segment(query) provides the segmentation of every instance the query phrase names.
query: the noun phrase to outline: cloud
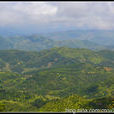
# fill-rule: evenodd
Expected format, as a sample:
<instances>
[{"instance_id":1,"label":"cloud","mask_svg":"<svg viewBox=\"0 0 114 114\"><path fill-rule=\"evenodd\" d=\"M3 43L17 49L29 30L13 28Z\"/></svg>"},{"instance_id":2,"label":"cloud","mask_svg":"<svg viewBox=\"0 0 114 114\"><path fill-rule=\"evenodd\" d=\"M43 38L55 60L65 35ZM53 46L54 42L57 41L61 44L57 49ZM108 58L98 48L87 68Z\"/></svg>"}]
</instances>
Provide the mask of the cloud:
<instances>
[{"instance_id":1,"label":"cloud","mask_svg":"<svg viewBox=\"0 0 114 114\"><path fill-rule=\"evenodd\" d=\"M34 24L38 24L47 22L47 19L52 16L56 13L57 9L56 7L44 2L16 2L18 3L12 2L14 3L10 2L6 2L8 3L0 3L0 20L1 24L0 25L6 25L10 24L8 25L15 24L27 24L27 23L29 24L33 23Z\"/></svg>"},{"instance_id":2,"label":"cloud","mask_svg":"<svg viewBox=\"0 0 114 114\"><path fill-rule=\"evenodd\" d=\"M58 2L58 15L63 18L64 18L64 22L68 24L71 25L81 28L87 28L104 29L110 29L114 28L113 20L114 16L114 4L111 2L71 2L69 3L63 3L59 4ZM65 21L66 19L66 22Z\"/></svg>"},{"instance_id":3,"label":"cloud","mask_svg":"<svg viewBox=\"0 0 114 114\"><path fill-rule=\"evenodd\" d=\"M77 28L81 28L99 29L114 29L113 18L114 20L114 3L112 2L0 2L0 26L25 26L29 25L42 26L55 26L56 29L56 26L72 26Z\"/></svg>"}]
</instances>

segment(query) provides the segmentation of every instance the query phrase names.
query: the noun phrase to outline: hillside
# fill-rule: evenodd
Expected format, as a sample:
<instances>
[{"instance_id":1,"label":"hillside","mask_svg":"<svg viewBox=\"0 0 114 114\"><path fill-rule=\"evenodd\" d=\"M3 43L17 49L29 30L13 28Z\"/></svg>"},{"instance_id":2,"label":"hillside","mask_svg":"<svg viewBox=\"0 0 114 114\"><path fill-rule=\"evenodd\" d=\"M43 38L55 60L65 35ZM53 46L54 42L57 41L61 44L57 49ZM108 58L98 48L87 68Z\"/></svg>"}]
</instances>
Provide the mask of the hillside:
<instances>
[{"instance_id":1,"label":"hillside","mask_svg":"<svg viewBox=\"0 0 114 114\"><path fill-rule=\"evenodd\" d=\"M86 40L102 45L106 45L108 46L113 45L114 47L114 31L112 30L68 30L70 31L65 31L50 33L45 34L43 35L51 39L62 40L69 40L73 39L78 40Z\"/></svg>"},{"instance_id":2,"label":"hillside","mask_svg":"<svg viewBox=\"0 0 114 114\"><path fill-rule=\"evenodd\" d=\"M96 109L98 108L100 109L96 111L101 112L99 111L103 112L102 108L103 109L111 109L111 106L113 106L113 102L111 97L102 98L98 99L86 99L83 97L77 96L79 95L72 95L70 96L59 100L55 100L51 101L45 105L41 108L38 110L41 112L47 112L45 111L52 112L67 112L71 113L75 112L73 113L77 112L80 113L78 112L82 112L82 111L87 113L89 110L89 108L92 112L92 109ZM93 111L94 113L94 110Z\"/></svg>"},{"instance_id":3,"label":"hillside","mask_svg":"<svg viewBox=\"0 0 114 114\"><path fill-rule=\"evenodd\" d=\"M14 50L1 50L0 53L0 60L1 66L0 64L1 70L13 71L16 72L21 72L28 68L28 69L33 68L49 68L62 65L78 64L82 63L86 63L100 65L109 66L113 66L113 56L108 57L109 55L113 55L114 52L112 51L107 51L106 55L104 50L97 52L86 49L77 49L61 47L62 48L53 48L49 50L45 50L38 52L30 52Z\"/></svg>"},{"instance_id":4,"label":"hillside","mask_svg":"<svg viewBox=\"0 0 114 114\"><path fill-rule=\"evenodd\" d=\"M109 48L112 49L114 49L106 46L100 45L98 45L98 44L88 40L72 39L74 40L70 39L72 40L61 40L57 41L54 39L53 39L46 37L39 35L31 35L29 36L20 36L6 37L2 37L1 35L0 40L0 50L14 49L18 50L33 51L40 51L44 49L48 49L56 47L61 47L65 46L71 48L83 48L95 50L101 50Z\"/></svg>"},{"instance_id":5,"label":"hillside","mask_svg":"<svg viewBox=\"0 0 114 114\"><path fill-rule=\"evenodd\" d=\"M106 50L98 51L94 51L86 49L77 49L62 47L60 48L53 48L49 50L45 50L38 52L31 52L15 50L1 50L0 53L0 91L0 98L1 110L6 111L32 111L30 110L37 111L50 111L51 109L51 105L55 104L56 109L54 109L51 111L63 111L66 106L59 110L58 104L62 105L62 98L67 104L67 98L74 95L73 100L69 101L72 103L75 98L76 102L72 105L76 108L78 101L77 97L75 97L75 94L79 96L82 100L81 103L81 109L84 105L90 109L93 105L100 109L100 106L89 104L88 103L93 101L96 103L98 99L107 99L109 97L113 98L113 84L114 76L113 78L114 70L114 61L113 57L114 53L113 51ZM109 104L103 108L109 107L113 107L113 105L109 106ZM85 100L85 105L82 101ZM23 105L28 104L27 107ZM105 102L106 100L102 101L100 102Z\"/></svg>"}]
</instances>

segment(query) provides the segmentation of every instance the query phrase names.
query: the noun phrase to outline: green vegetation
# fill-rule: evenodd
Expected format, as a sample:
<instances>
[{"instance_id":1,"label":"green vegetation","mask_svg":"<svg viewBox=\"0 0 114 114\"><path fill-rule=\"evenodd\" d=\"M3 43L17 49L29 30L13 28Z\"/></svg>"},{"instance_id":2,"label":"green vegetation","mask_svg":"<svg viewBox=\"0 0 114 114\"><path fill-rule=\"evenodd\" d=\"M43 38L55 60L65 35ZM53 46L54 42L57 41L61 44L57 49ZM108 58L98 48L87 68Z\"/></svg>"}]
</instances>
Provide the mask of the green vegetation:
<instances>
[{"instance_id":1,"label":"green vegetation","mask_svg":"<svg viewBox=\"0 0 114 114\"><path fill-rule=\"evenodd\" d=\"M63 46L65 47L66 46L70 48L83 48L95 50L108 49L113 49L113 47L101 45L98 45L98 44L88 40L80 40L76 38L76 40L72 39L74 40L62 40L56 41L58 40L50 39L50 38L39 35L33 35L29 36L20 36L8 37L4 37L0 36L0 50L15 49L19 50L34 51L40 51L46 49L48 49L56 47L63 47Z\"/></svg>"},{"instance_id":2,"label":"green vegetation","mask_svg":"<svg viewBox=\"0 0 114 114\"><path fill-rule=\"evenodd\" d=\"M0 112L58 112L65 112L65 109L107 109L114 110L113 92L114 88L114 61L113 57L114 55L114 51L106 50L98 51L94 51L86 49L78 49L63 47L59 48L53 48L49 50L45 50L38 52L29 51L9 50L1 50L0 53ZM35 41L38 39L34 39Z\"/></svg>"},{"instance_id":3,"label":"green vegetation","mask_svg":"<svg viewBox=\"0 0 114 114\"><path fill-rule=\"evenodd\" d=\"M80 112L77 110L81 109L79 110L84 109L100 109L98 110L103 109L112 109L111 105L112 106L113 106L113 102L111 96L109 99L108 97L95 100L93 99L86 99L82 97L80 97L76 95L72 95L70 96L59 100L55 100L51 101L45 105L41 108L40 107L39 112L47 112L45 111L52 112L72 112L70 111L66 111L69 109L76 110L74 111Z\"/></svg>"}]
</instances>

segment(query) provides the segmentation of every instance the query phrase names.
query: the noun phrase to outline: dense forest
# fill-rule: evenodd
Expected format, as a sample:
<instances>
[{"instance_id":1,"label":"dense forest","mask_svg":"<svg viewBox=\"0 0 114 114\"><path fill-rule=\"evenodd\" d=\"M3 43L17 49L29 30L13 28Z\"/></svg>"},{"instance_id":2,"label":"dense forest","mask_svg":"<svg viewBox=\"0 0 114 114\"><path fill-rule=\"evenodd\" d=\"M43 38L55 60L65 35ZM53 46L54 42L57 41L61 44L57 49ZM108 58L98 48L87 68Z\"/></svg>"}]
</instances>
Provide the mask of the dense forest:
<instances>
[{"instance_id":1,"label":"dense forest","mask_svg":"<svg viewBox=\"0 0 114 114\"><path fill-rule=\"evenodd\" d=\"M107 109L111 111L114 111L114 71L114 51L106 49L102 50L91 50L83 48L54 47L56 48L46 49L38 52L36 51L12 50L0 50L0 112L64 112L68 109L76 109L74 110L83 109Z\"/></svg>"}]
</instances>

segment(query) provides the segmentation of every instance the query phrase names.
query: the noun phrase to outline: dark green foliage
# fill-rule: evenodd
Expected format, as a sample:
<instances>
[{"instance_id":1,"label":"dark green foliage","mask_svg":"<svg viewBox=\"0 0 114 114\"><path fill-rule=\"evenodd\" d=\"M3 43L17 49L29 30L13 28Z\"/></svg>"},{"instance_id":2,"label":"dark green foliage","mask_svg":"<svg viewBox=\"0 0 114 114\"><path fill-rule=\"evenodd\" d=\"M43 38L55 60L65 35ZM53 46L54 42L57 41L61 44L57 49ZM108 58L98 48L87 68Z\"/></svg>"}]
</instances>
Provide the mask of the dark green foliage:
<instances>
[{"instance_id":1,"label":"dark green foliage","mask_svg":"<svg viewBox=\"0 0 114 114\"><path fill-rule=\"evenodd\" d=\"M5 105L0 103L0 112L4 112L5 110Z\"/></svg>"},{"instance_id":2,"label":"dark green foliage","mask_svg":"<svg viewBox=\"0 0 114 114\"><path fill-rule=\"evenodd\" d=\"M89 102L88 106L89 105L94 109L112 109L114 107L110 107L114 105L114 99L111 97L103 97L105 98L101 98L95 99L90 102Z\"/></svg>"},{"instance_id":3,"label":"dark green foliage","mask_svg":"<svg viewBox=\"0 0 114 114\"><path fill-rule=\"evenodd\" d=\"M38 108L39 108L46 104L48 102L46 101L42 98L37 98L39 99L35 99L35 101L31 104L34 106Z\"/></svg>"}]
</instances>

